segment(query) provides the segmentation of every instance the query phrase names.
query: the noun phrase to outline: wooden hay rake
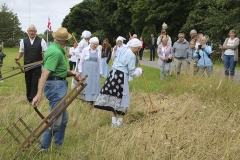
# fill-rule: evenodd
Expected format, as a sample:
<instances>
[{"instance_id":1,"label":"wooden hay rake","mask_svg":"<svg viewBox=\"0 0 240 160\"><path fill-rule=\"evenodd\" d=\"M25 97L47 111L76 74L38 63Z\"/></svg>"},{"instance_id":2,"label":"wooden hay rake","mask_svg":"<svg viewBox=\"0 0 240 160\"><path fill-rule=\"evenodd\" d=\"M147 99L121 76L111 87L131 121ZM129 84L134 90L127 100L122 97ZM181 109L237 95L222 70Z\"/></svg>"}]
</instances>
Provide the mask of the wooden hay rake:
<instances>
[{"instance_id":1,"label":"wooden hay rake","mask_svg":"<svg viewBox=\"0 0 240 160\"><path fill-rule=\"evenodd\" d=\"M72 102L81 92L87 85L85 81L88 76L87 75L80 80L79 80L75 87L66 95L50 113L45 117L44 117L37 108L38 107L34 107L34 109L39 116L41 117L42 121L33 129L31 129L30 124L25 122L24 123L23 116L19 117L17 121L10 126L11 127L6 128L7 132L1 137L0 142L0 160L5 159L17 159L17 158L21 159L25 159L36 154L38 146L41 140L39 138L45 130L49 129L50 127L55 121ZM61 107L61 105L66 101L65 105ZM53 115L54 115L52 119L48 119ZM8 141L10 136L10 142ZM8 140L6 140L7 138L8 136Z\"/></svg>"},{"instance_id":2,"label":"wooden hay rake","mask_svg":"<svg viewBox=\"0 0 240 160\"><path fill-rule=\"evenodd\" d=\"M0 78L0 80L3 80L17 75L21 73L24 73L32 69L42 66L43 62L42 61L39 61L32 63L21 66L20 63L18 63L16 62L18 66L16 67L11 67L11 69L1 74L4 75L6 74L9 75L2 78ZM14 73L10 75L8 73L12 72L13 71L19 70L20 69L21 71Z\"/></svg>"}]
</instances>

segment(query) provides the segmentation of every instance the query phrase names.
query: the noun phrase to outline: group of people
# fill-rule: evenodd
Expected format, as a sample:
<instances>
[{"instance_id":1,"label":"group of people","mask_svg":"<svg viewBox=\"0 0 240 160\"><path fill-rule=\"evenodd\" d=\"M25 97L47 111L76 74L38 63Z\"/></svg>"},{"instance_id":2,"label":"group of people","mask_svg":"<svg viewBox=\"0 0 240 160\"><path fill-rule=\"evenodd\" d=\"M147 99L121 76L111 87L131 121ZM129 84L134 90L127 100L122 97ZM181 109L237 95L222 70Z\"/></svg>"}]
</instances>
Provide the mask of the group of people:
<instances>
[{"instance_id":1,"label":"group of people","mask_svg":"<svg viewBox=\"0 0 240 160\"><path fill-rule=\"evenodd\" d=\"M166 30L164 28L161 34L158 38L157 42L158 48L157 50L159 58L158 63L160 67L160 80L164 80L164 70L166 70L166 77L170 76L171 70L171 63L174 63L176 67L176 78L178 79L181 71L195 75L197 74L202 75L206 72L209 78L213 72L212 51L212 46L208 45L208 37L203 35L202 33L197 34L197 31L193 29L190 32L190 36L189 43L185 38L185 33L178 33L178 40L171 46L171 38L166 34ZM238 53L239 37L238 39L235 30L229 30L229 38L226 39L223 45L222 60L223 58L226 79L228 80L229 74L232 81L235 74L235 70L236 64L238 60ZM150 61L151 59L151 47L150 49Z\"/></svg>"},{"instance_id":2,"label":"group of people","mask_svg":"<svg viewBox=\"0 0 240 160\"><path fill-rule=\"evenodd\" d=\"M88 84L84 89L82 95L82 100L94 104L95 108L112 112L112 127L118 127L123 125L123 118L126 113L130 103L130 99L128 82L130 78L139 76L143 72L142 68L136 68L137 59L136 55L142 49L142 42L138 39L132 37L127 44L124 44L125 37L119 36L116 41L116 45L112 51L112 49L107 38L104 39L102 45L99 45L99 39L96 37L91 37L91 32L86 30L82 32L82 40L78 43L74 42L73 46L67 54L64 48L68 43L68 41L72 36L65 27L61 27L52 34L54 41L48 48L46 42L41 38L36 35L37 31L36 26L30 25L27 30L28 36L21 41L18 55L14 60L18 63L23 56L24 64L28 64L43 60L43 66L31 70L25 73L26 95L28 102L34 107L38 106L42 98L42 94L44 93L49 102L51 112L67 93L68 82L65 77L74 77L72 81L72 88L76 84L75 79L79 79L87 75L86 83ZM47 150L50 145L53 137L56 146L61 146L63 142L68 119L68 114L66 109L50 127L42 134L42 140L38 146L43 150ZM101 89L101 77L105 77L106 81ZM68 70L66 55L70 58L69 60L70 70ZM112 56L114 60L110 70L109 62ZM51 119L55 114L48 118ZM65 105L65 101L61 107Z\"/></svg>"},{"instance_id":3,"label":"group of people","mask_svg":"<svg viewBox=\"0 0 240 160\"><path fill-rule=\"evenodd\" d=\"M86 83L88 84L82 94L82 100L94 105L95 108L112 112L112 127L118 127L123 125L123 118L126 113L130 103L129 86L128 81L134 77L141 75L143 71L142 68L136 68L138 56L137 58L138 53L144 50L145 46L144 41L131 36L127 44L124 44L125 37L119 36L116 40L116 45L112 49L107 38L104 39L102 45L99 45L99 39L96 37L91 37L91 32L86 30L82 32L82 38L79 43L74 42L73 46L69 51L68 55L69 59L70 69L68 71L66 55L64 48L68 43L68 41L72 36L65 27L61 27L52 33L54 41L48 48L43 38L36 36L37 30L34 25L30 25L27 30L28 36L21 41L18 55L15 59L16 63L24 56L24 64L28 64L43 60L43 66L31 70L25 73L26 93L27 100L34 106L38 106L42 98L43 91L49 102L51 112L55 107L64 97L67 93L68 84L66 77L73 77L71 86L74 87L76 83L75 79L79 79L87 75ZM181 32L178 36L179 39L172 45L171 39L164 28L157 40L152 34L149 42L151 47L152 43L152 48L150 60L154 60L155 54L153 47L155 43L158 45L158 54L159 58L158 62L160 66L161 72L160 80L164 79L164 69L167 69L167 77L170 73L171 63L173 59L176 66L177 77L179 77L181 67L186 68L192 66L194 74L198 73L202 73L206 70L209 76L212 74L212 62L209 56L212 52L211 46L206 45L207 40L205 36L199 34L194 30L190 31L191 38L190 43L185 39L185 35ZM53 137L56 146L61 146L64 139L65 131L68 120L68 114L66 109L57 119L51 127L44 132L42 136L42 140L38 147L46 151L50 145ZM237 47L239 43L235 29L229 32L230 37L225 40L223 47L224 50L223 55L225 70L225 75L233 78L234 74L234 70L238 56ZM104 84L101 88L101 77L107 78ZM4 56L0 49L0 66ZM114 59L113 64L109 64L111 57ZM65 104L64 102L61 107Z\"/></svg>"}]
</instances>

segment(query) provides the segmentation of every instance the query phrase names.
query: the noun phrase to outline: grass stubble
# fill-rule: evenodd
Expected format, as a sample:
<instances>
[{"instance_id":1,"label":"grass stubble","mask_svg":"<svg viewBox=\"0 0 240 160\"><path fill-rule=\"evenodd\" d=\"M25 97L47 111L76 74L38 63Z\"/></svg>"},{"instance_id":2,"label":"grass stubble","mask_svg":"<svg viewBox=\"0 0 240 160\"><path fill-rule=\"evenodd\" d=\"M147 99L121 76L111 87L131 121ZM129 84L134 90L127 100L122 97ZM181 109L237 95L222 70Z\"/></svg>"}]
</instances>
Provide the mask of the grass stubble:
<instances>
[{"instance_id":1,"label":"grass stubble","mask_svg":"<svg viewBox=\"0 0 240 160\"><path fill-rule=\"evenodd\" d=\"M35 152L20 155L19 159L107 159L120 160L125 159L161 159L165 160L200 159L240 159L240 130L239 125L240 115L239 108L240 104L239 100L240 91L239 84L222 81L219 77L220 72L215 74L210 78L200 78L192 76L183 76L178 80L172 77L163 81L159 81L159 70L153 68L150 72L148 67L144 67L145 75L148 83L151 89L151 97L154 104L161 110L154 114L147 114L147 109L151 105L147 94L144 90L142 78L138 77L135 81L130 82L131 93L131 104L124 120L125 128L111 128L111 113L95 109L90 105L76 99L68 108L69 117L64 144L61 148L57 148L52 144L48 152L44 154L38 154ZM11 78L0 84L1 111L0 109L0 137L6 133L6 128L12 125L19 117L23 116L24 121L30 124L32 130L41 120L34 111L32 107L26 102L25 95L25 87L22 75L17 78ZM48 102L44 96L38 108L46 116L49 112L49 107ZM5 155L3 159L11 159L12 155L17 151L19 145L15 141L10 147L9 151ZM1 143L0 148L0 155L6 145L12 138L8 134Z\"/></svg>"}]
</instances>

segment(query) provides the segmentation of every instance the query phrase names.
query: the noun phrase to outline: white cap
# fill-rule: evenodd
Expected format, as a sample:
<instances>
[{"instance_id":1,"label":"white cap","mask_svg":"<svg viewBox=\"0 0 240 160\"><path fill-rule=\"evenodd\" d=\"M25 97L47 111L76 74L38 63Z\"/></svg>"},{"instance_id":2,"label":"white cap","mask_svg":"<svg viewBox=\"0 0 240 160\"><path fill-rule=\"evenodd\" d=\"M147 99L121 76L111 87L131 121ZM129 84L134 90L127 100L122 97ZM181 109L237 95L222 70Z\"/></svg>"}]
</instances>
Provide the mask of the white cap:
<instances>
[{"instance_id":1,"label":"white cap","mask_svg":"<svg viewBox=\"0 0 240 160\"><path fill-rule=\"evenodd\" d=\"M119 36L116 41L116 42L119 41L119 40L123 42L123 41L127 39L123 38L125 37Z\"/></svg>"},{"instance_id":2,"label":"white cap","mask_svg":"<svg viewBox=\"0 0 240 160\"><path fill-rule=\"evenodd\" d=\"M142 44L140 40L136 38L134 38L130 40L127 44L129 47L142 47Z\"/></svg>"},{"instance_id":3,"label":"white cap","mask_svg":"<svg viewBox=\"0 0 240 160\"><path fill-rule=\"evenodd\" d=\"M99 39L97 37L93 37L89 40L90 44L96 42L94 43L99 43Z\"/></svg>"},{"instance_id":4,"label":"white cap","mask_svg":"<svg viewBox=\"0 0 240 160\"><path fill-rule=\"evenodd\" d=\"M90 38L91 36L91 32L86 30L82 32L82 36L80 37L85 38Z\"/></svg>"}]
</instances>

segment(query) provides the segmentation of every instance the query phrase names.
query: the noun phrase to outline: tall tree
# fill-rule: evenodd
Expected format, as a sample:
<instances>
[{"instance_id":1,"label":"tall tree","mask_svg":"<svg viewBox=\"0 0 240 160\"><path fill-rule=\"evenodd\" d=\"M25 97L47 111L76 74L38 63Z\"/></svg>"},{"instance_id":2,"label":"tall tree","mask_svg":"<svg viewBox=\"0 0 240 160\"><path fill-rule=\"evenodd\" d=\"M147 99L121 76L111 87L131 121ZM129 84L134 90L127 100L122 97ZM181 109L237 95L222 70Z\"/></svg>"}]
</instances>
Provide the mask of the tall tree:
<instances>
[{"instance_id":1,"label":"tall tree","mask_svg":"<svg viewBox=\"0 0 240 160\"><path fill-rule=\"evenodd\" d=\"M77 38L80 39L81 34L84 30L88 30L92 32L97 30L97 26L95 18L96 16L94 11L93 8L96 4L97 3L93 0L84 0L84 1L72 7L69 14L65 16L65 17L62 23L62 26L67 28L71 34L71 32L75 32L77 34Z\"/></svg>"},{"instance_id":2,"label":"tall tree","mask_svg":"<svg viewBox=\"0 0 240 160\"><path fill-rule=\"evenodd\" d=\"M198 0L198 1L195 6L194 10L191 11L187 19L186 23L182 26L182 31L186 31L191 29L194 28L198 31L209 36L210 40L217 46L220 44L222 44L224 40L228 35L229 30L234 28L238 31L240 31L240 18L239 16L240 10L239 6L240 0L214 0L214 3L212 0L208 0L202 1L203 0Z\"/></svg>"},{"instance_id":3,"label":"tall tree","mask_svg":"<svg viewBox=\"0 0 240 160\"><path fill-rule=\"evenodd\" d=\"M53 42L54 41L52 34L53 33L53 31L47 30L44 31L44 34L46 38L45 40L47 41L47 36L48 36L48 40L49 42ZM47 32L49 32L47 33ZM47 35L48 34L48 35Z\"/></svg>"},{"instance_id":4,"label":"tall tree","mask_svg":"<svg viewBox=\"0 0 240 160\"><path fill-rule=\"evenodd\" d=\"M19 41L19 39L23 36L23 32L21 31L20 22L19 22L17 14L14 14L8 7L5 3L1 6L0 11L0 42L4 42L5 44L5 46L12 46Z\"/></svg>"},{"instance_id":5,"label":"tall tree","mask_svg":"<svg viewBox=\"0 0 240 160\"><path fill-rule=\"evenodd\" d=\"M160 0L148 0L150 1L143 0L139 0L133 5L132 12L133 16L132 17L133 20L131 24L137 31L137 32L142 33L144 27L153 24L157 27L155 28L159 34L162 28L162 25L164 22L167 23L168 27L167 31L174 40L177 36L180 31L181 28L186 21L189 13L191 11L194 9L194 5L196 2L196 0L164 0L158 1Z\"/></svg>"}]
</instances>

